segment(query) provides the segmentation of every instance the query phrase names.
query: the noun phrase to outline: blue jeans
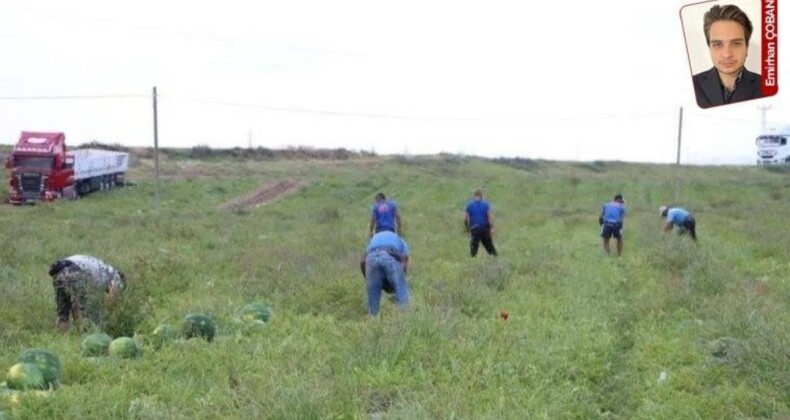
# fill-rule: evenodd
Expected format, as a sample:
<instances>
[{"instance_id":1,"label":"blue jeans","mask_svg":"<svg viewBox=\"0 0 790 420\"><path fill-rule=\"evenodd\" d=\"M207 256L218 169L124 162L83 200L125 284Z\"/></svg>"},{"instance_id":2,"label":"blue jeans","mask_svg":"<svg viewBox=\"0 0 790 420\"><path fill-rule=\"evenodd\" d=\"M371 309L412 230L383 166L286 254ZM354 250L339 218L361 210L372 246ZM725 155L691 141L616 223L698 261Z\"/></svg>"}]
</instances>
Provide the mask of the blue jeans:
<instances>
[{"instance_id":1,"label":"blue jeans","mask_svg":"<svg viewBox=\"0 0 790 420\"><path fill-rule=\"evenodd\" d=\"M409 292L405 274L402 266L400 262L383 250L373 250L366 257L366 278L368 297L368 310L371 315L377 315L379 311L380 301L385 282L389 283L394 292L395 300L400 308L405 307L409 300Z\"/></svg>"}]
</instances>

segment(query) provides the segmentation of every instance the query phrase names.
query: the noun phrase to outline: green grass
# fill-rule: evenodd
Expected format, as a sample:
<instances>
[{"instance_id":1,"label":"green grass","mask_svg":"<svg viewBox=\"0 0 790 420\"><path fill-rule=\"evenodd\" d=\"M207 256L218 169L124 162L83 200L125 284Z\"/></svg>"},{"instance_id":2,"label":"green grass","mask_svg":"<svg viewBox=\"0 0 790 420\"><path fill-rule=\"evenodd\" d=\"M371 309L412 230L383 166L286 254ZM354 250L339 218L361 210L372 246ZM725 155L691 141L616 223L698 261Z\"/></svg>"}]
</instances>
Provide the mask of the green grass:
<instances>
[{"instance_id":1,"label":"green grass","mask_svg":"<svg viewBox=\"0 0 790 420\"><path fill-rule=\"evenodd\" d=\"M433 158L373 158L332 161L163 160L160 205L156 209L150 160L137 161L131 176L139 185L70 202L18 207L0 205L0 371L9 368L25 348L44 347L57 352L63 365L62 386L49 398L24 397L19 405L0 399L0 410L15 418L127 418L131 419L266 418L491 418L611 418L615 419L790 418L790 222L790 180L784 172L759 168L674 167L606 162L580 164L522 160L487 160L442 156ZM216 319L219 334L211 344L199 339L177 341L158 350L147 344L141 358L89 360L80 356L80 344L91 328L62 335L55 332L54 297L47 269L56 258L75 253L94 254L128 273L129 289L113 309L106 330L113 335L137 335L140 341L162 322L178 325L187 313L204 312ZM379 318L368 318L358 261L367 240L368 210L378 190L399 202L412 255L410 309L400 314L385 300ZM476 187L482 187L494 208L499 258L470 259L461 221L463 205ZM603 255L596 221L601 205L619 191L628 198L625 251L621 259ZM287 197L257 208L220 210L220 206L267 183L288 178L303 180L305 187ZM673 235L661 238L657 207L664 203L681 204L697 214L699 245ZM252 328L236 321L237 311L251 301L271 304L274 315L267 326ZM509 321L499 319L500 310L509 310Z\"/></svg>"}]
</instances>

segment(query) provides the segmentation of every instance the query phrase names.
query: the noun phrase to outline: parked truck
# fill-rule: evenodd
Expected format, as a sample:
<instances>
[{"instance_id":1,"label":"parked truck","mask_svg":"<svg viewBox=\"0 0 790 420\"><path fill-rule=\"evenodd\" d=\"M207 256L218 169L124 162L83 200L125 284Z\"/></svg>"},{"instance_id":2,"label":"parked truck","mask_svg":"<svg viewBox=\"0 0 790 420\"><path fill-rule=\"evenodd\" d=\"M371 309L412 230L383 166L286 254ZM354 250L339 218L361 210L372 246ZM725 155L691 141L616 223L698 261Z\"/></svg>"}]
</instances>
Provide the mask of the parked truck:
<instances>
[{"instance_id":1,"label":"parked truck","mask_svg":"<svg viewBox=\"0 0 790 420\"><path fill-rule=\"evenodd\" d=\"M790 145L788 145L788 139L790 139L790 125L787 126L771 128L765 131L756 139L757 149L757 165L784 164L790 164Z\"/></svg>"},{"instance_id":2,"label":"parked truck","mask_svg":"<svg viewBox=\"0 0 790 420\"><path fill-rule=\"evenodd\" d=\"M129 153L96 149L83 149L67 150L64 132L22 132L18 141L6 161L6 168L8 172L9 200L12 204L18 204L57 200L62 198L73 199L94 191L112 189L124 183L124 175L128 169Z\"/></svg>"}]
</instances>

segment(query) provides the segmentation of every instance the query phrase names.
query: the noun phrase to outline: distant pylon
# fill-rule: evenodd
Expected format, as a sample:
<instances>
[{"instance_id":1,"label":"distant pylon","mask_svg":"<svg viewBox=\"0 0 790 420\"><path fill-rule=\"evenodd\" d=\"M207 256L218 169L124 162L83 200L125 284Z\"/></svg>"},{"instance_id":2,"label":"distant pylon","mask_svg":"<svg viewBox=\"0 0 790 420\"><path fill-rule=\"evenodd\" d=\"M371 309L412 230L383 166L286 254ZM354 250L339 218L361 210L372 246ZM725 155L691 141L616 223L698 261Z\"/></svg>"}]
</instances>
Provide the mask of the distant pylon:
<instances>
[{"instance_id":1,"label":"distant pylon","mask_svg":"<svg viewBox=\"0 0 790 420\"><path fill-rule=\"evenodd\" d=\"M765 105L763 106L758 106L758 108L761 112L761 128L763 132L766 130L766 117L767 111L771 109L771 105Z\"/></svg>"}]
</instances>

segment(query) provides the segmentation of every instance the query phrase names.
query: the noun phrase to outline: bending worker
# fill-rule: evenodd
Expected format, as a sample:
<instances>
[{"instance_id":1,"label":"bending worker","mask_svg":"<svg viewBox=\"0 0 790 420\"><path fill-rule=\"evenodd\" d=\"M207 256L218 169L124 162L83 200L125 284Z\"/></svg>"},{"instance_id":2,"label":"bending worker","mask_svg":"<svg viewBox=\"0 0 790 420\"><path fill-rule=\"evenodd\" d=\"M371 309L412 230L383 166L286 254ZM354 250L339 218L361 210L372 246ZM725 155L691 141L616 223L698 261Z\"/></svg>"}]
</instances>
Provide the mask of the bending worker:
<instances>
[{"instance_id":1,"label":"bending worker","mask_svg":"<svg viewBox=\"0 0 790 420\"><path fill-rule=\"evenodd\" d=\"M374 316L378 314L382 292L386 291L394 294L395 301L401 310L409 303L409 289L406 277L409 259L409 249L406 243L395 233L388 231L382 231L371 238L368 246L365 251L361 265L366 281L368 300L368 313Z\"/></svg>"},{"instance_id":2,"label":"bending worker","mask_svg":"<svg viewBox=\"0 0 790 420\"><path fill-rule=\"evenodd\" d=\"M49 270L49 274L53 280L57 309L57 328L62 332L68 331L70 326L70 316L76 322L80 320L83 315L98 325L106 318L106 302L116 298L125 286L125 277L122 272L93 256L81 255L74 255L59 260L52 264Z\"/></svg>"}]
</instances>

